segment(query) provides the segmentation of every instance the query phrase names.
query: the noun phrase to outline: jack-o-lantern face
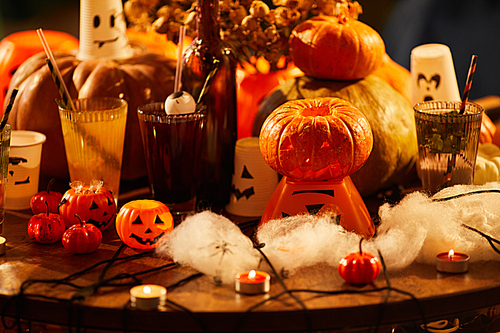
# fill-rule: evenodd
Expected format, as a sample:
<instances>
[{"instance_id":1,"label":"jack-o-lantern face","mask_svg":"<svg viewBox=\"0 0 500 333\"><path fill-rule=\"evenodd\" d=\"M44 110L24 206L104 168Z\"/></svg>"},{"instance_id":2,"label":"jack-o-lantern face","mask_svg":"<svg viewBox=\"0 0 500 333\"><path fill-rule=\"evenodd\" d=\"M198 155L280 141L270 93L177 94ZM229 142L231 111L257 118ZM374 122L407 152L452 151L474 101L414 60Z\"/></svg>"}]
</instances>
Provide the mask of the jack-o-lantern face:
<instances>
[{"instance_id":1,"label":"jack-o-lantern face","mask_svg":"<svg viewBox=\"0 0 500 333\"><path fill-rule=\"evenodd\" d=\"M357 233L367 239L371 238L374 234L375 228L368 211L361 197L357 191L349 176L341 180L336 180L316 182L294 181L284 177L273 194L262 216L261 225L271 220L285 217L305 214L314 215L326 215L331 218L331 222L343 227L348 231Z\"/></svg>"},{"instance_id":2,"label":"jack-o-lantern face","mask_svg":"<svg viewBox=\"0 0 500 333\"><path fill-rule=\"evenodd\" d=\"M121 240L130 247L138 249L151 249L155 248L159 240L164 236L169 234L173 228L173 218L167 206L159 201L151 200L134 200L123 205L118 214L116 220L116 230Z\"/></svg>"},{"instance_id":3,"label":"jack-o-lantern face","mask_svg":"<svg viewBox=\"0 0 500 333\"><path fill-rule=\"evenodd\" d=\"M80 189L72 188L65 193L59 205L59 212L65 222L67 228L75 224L80 223L79 219L74 215L77 214L81 220L94 225L102 231L108 228L114 222L116 215L116 204L110 191L103 187L94 190L90 190L90 186L84 186Z\"/></svg>"},{"instance_id":4,"label":"jack-o-lantern face","mask_svg":"<svg viewBox=\"0 0 500 333\"><path fill-rule=\"evenodd\" d=\"M233 181L231 190L231 194L234 195L237 200L239 200L243 197L246 197L247 200L255 194L254 183L255 183L254 178L248 170L246 166L243 166L243 170L241 171L241 175L239 181ZM242 188L236 188L236 184L238 184Z\"/></svg>"}]
</instances>

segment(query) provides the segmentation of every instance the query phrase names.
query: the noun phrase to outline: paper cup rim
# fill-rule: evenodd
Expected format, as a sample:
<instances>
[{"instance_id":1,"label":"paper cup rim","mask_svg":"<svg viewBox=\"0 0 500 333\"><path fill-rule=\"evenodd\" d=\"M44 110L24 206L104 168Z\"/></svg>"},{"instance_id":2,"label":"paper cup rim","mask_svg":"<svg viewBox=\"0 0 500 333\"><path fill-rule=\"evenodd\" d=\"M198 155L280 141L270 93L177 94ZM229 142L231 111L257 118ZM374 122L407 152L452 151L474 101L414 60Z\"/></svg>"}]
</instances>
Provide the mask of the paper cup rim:
<instances>
[{"instance_id":1,"label":"paper cup rim","mask_svg":"<svg viewBox=\"0 0 500 333\"><path fill-rule=\"evenodd\" d=\"M11 145L10 143L11 148L24 147L37 146L35 145L43 144L46 140L46 136L42 133L34 131L26 130L12 130L11 133ZM16 137L22 136L20 135L26 136L30 136L36 140L34 142L24 143L16 143L15 141Z\"/></svg>"}]
</instances>

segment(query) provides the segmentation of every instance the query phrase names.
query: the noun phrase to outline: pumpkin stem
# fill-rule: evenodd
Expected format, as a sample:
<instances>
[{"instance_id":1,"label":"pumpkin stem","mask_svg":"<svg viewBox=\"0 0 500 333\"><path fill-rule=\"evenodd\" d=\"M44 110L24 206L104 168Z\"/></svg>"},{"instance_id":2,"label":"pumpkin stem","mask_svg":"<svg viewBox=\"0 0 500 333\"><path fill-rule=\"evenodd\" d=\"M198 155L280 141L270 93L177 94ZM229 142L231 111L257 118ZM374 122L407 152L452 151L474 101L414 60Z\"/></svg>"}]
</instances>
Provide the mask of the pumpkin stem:
<instances>
[{"instance_id":1,"label":"pumpkin stem","mask_svg":"<svg viewBox=\"0 0 500 333\"><path fill-rule=\"evenodd\" d=\"M79 221L81 226L83 227L85 224L84 220L83 222L81 218L78 214L75 213L74 216L78 218Z\"/></svg>"},{"instance_id":2,"label":"pumpkin stem","mask_svg":"<svg viewBox=\"0 0 500 333\"><path fill-rule=\"evenodd\" d=\"M44 201L44 202L46 206L46 215L48 218L49 214L49 206L47 200Z\"/></svg>"},{"instance_id":3,"label":"pumpkin stem","mask_svg":"<svg viewBox=\"0 0 500 333\"><path fill-rule=\"evenodd\" d=\"M49 182L47 186L47 193L50 193L51 188L55 181L55 178L52 178Z\"/></svg>"},{"instance_id":4,"label":"pumpkin stem","mask_svg":"<svg viewBox=\"0 0 500 333\"><path fill-rule=\"evenodd\" d=\"M359 252L361 256L362 253L362 243L364 239L363 236L360 240L359 245Z\"/></svg>"}]
</instances>

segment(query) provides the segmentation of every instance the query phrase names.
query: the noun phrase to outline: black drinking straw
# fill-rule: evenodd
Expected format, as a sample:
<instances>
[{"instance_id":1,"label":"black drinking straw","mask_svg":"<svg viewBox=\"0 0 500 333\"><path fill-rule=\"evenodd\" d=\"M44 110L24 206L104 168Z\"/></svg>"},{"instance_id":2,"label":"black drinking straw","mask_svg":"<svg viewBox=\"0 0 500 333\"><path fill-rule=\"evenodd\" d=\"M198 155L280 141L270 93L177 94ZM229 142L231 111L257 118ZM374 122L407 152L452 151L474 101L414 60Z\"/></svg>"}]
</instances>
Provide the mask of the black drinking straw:
<instances>
[{"instance_id":1,"label":"black drinking straw","mask_svg":"<svg viewBox=\"0 0 500 333\"><path fill-rule=\"evenodd\" d=\"M8 120L9 115L13 106L14 102L18 92L18 88L14 88L11 94L8 104L4 113L1 120L0 125L0 132L3 131L4 128Z\"/></svg>"},{"instance_id":2,"label":"black drinking straw","mask_svg":"<svg viewBox=\"0 0 500 333\"><path fill-rule=\"evenodd\" d=\"M54 57L47 42L43 33L43 30L40 28L36 30L41 42L47 56L47 63L50 70L55 83L56 83L58 90L65 104L65 107L68 107L73 110L76 110L72 100L68 89L61 74Z\"/></svg>"},{"instance_id":3,"label":"black drinking straw","mask_svg":"<svg viewBox=\"0 0 500 333\"><path fill-rule=\"evenodd\" d=\"M460 110L459 114L463 114L465 112L465 108L467 103L469 94L472 84L472 82L475 70L476 69L477 55L473 55L471 61L470 67L469 67L467 79L466 84L462 98L462 102Z\"/></svg>"}]
</instances>

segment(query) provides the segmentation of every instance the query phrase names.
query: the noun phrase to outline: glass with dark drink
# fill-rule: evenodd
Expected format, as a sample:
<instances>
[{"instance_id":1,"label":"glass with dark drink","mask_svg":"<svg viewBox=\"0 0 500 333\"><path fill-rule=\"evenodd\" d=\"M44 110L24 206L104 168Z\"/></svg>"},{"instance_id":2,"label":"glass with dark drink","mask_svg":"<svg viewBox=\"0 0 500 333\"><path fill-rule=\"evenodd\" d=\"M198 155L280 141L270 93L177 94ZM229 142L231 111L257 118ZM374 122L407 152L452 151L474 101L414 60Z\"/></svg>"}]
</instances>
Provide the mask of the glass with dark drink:
<instances>
[{"instance_id":1,"label":"glass with dark drink","mask_svg":"<svg viewBox=\"0 0 500 333\"><path fill-rule=\"evenodd\" d=\"M138 107L138 116L147 165L150 188L152 198L167 204L173 215L185 215L195 212L196 197L199 169L199 160L202 128L205 115L199 112L186 114L167 114L164 109L164 103L152 103Z\"/></svg>"}]
</instances>

